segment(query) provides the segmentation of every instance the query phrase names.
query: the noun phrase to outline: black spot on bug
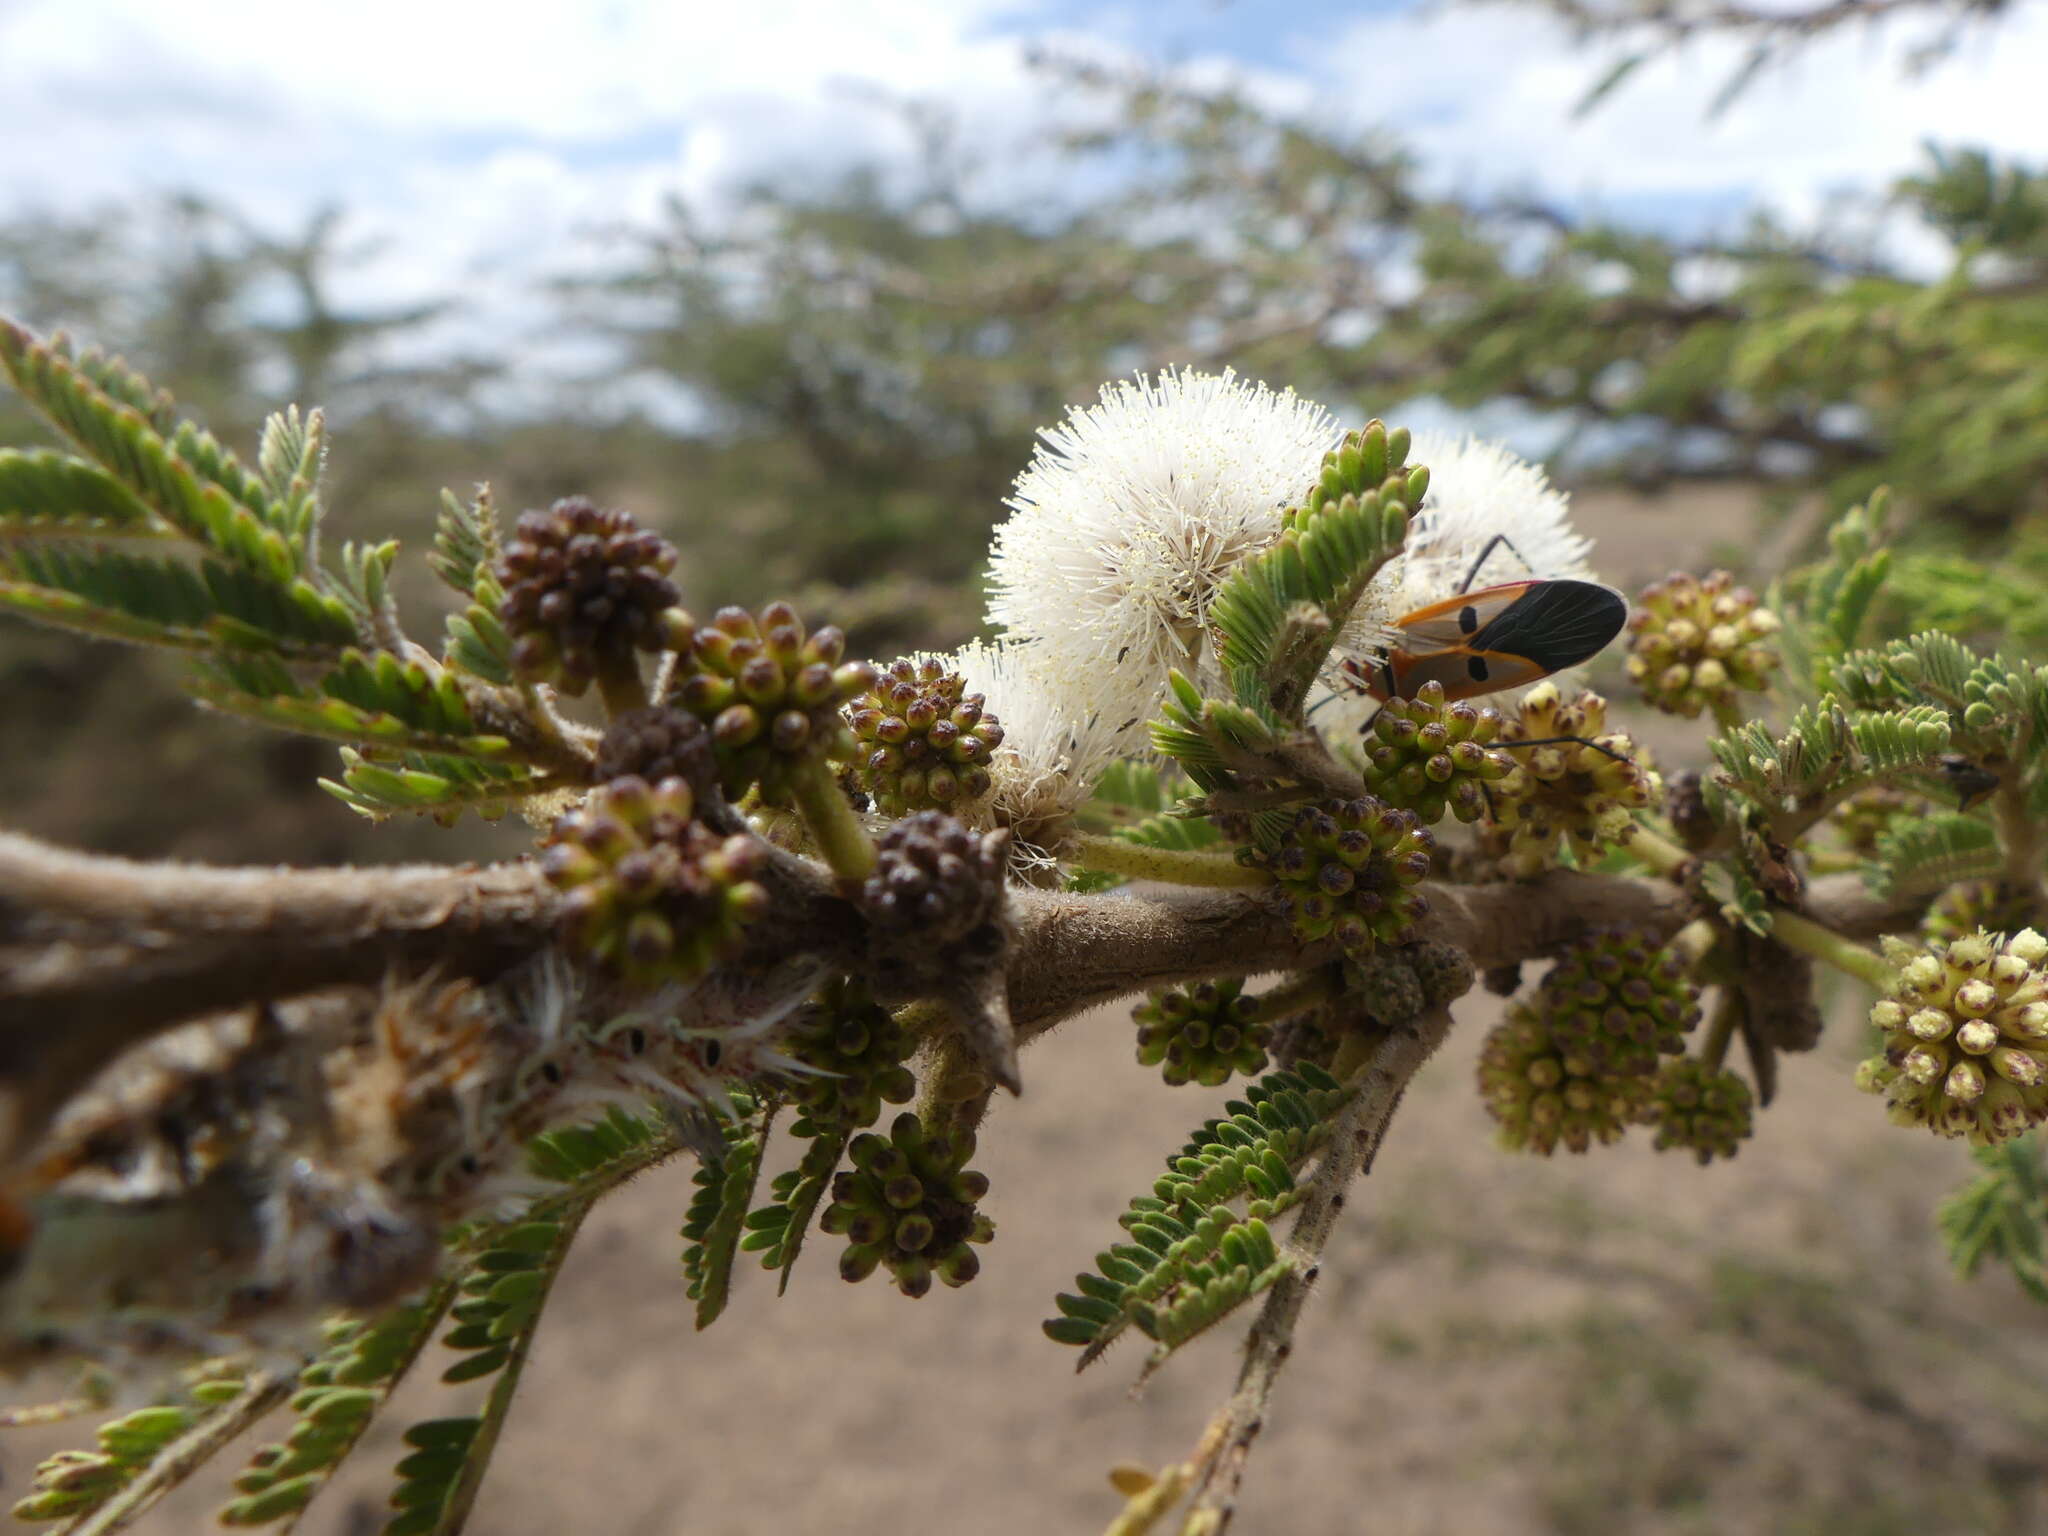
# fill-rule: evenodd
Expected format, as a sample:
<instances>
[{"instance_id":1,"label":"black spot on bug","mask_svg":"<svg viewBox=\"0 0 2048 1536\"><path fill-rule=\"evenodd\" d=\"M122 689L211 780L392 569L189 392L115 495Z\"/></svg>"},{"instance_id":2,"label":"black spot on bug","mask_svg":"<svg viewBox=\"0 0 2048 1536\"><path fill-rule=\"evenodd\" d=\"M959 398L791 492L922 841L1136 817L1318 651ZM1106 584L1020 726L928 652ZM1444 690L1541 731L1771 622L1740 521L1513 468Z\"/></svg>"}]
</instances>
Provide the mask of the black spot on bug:
<instances>
[{"instance_id":1,"label":"black spot on bug","mask_svg":"<svg viewBox=\"0 0 2048 1536\"><path fill-rule=\"evenodd\" d=\"M1484 658L1476 654L1468 658L1467 666L1468 674L1474 682L1484 682L1488 680L1489 672L1487 664Z\"/></svg>"},{"instance_id":2,"label":"black spot on bug","mask_svg":"<svg viewBox=\"0 0 2048 1536\"><path fill-rule=\"evenodd\" d=\"M712 1068L718 1067L722 1061L723 1053L722 1041L710 1040L705 1043L702 1054L706 1066Z\"/></svg>"},{"instance_id":3,"label":"black spot on bug","mask_svg":"<svg viewBox=\"0 0 2048 1536\"><path fill-rule=\"evenodd\" d=\"M1479 626L1478 613L1475 607L1468 605L1460 609L1458 617L1458 623L1461 633L1469 635L1475 632Z\"/></svg>"}]
</instances>

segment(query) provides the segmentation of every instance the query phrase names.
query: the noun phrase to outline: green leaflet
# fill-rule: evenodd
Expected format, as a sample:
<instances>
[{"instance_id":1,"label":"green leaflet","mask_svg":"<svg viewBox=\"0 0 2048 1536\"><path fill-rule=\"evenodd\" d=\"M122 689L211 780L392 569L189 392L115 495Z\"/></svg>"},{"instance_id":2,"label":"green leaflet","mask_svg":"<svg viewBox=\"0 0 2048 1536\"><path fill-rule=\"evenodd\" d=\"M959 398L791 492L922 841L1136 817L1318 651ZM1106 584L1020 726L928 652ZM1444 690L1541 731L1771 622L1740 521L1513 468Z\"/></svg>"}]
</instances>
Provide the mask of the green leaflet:
<instances>
[{"instance_id":1,"label":"green leaflet","mask_svg":"<svg viewBox=\"0 0 2048 1536\"><path fill-rule=\"evenodd\" d=\"M512 683L511 643L497 615L504 595L492 571L500 551L500 537L489 489L480 485L474 499L466 504L444 489L428 564L446 585L469 600L465 607L447 617L444 662L501 685Z\"/></svg>"},{"instance_id":2,"label":"green leaflet","mask_svg":"<svg viewBox=\"0 0 2048 1536\"><path fill-rule=\"evenodd\" d=\"M1900 819L1877 838L1875 861L1863 868L1865 882L1875 893L1886 898L1936 892L1961 881L1994 877L2001 872L2003 862L1994 827L1982 818L1958 813Z\"/></svg>"},{"instance_id":3,"label":"green leaflet","mask_svg":"<svg viewBox=\"0 0 2048 1536\"><path fill-rule=\"evenodd\" d=\"M151 512L119 481L83 460L52 450L0 449L0 542L33 538L155 538L174 537L177 531Z\"/></svg>"},{"instance_id":4,"label":"green leaflet","mask_svg":"<svg viewBox=\"0 0 2048 1536\"><path fill-rule=\"evenodd\" d=\"M328 652L355 640L355 627L344 606L298 578L282 586L248 570L207 559L197 564L90 545L51 544L22 547L0 566L0 600L28 617L106 637L196 648L274 650L292 654Z\"/></svg>"},{"instance_id":5,"label":"green leaflet","mask_svg":"<svg viewBox=\"0 0 2048 1536\"><path fill-rule=\"evenodd\" d=\"M199 666L190 687L197 697L223 711L288 730L392 751L502 761L512 748L505 737L479 732L463 691L451 673L418 660L401 660L389 651L367 653L352 649L343 652L338 664L319 679L317 693L303 688L288 670L266 657L220 657Z\"/></svg>"},{"instance_id":6,"label":"green leaflet","mask_svg":"<svg viewBox=\"0 0 2048 1536\"><path fill-rule=\"evenodd\" d=\"M276 506L273 521L295 542L309 547L321 515L319 492L325 456L324 416L318 409L302 414L296 404L270 416L265 422L258 453L258 471L264 490Z\"/></svg>"},{"instance_id":7,"label":"green leaflet","mask_svg":"<svg viewBox=\"0 0 2048 1536\"><path fill-rule=\"evenodd\" d=\"M340 749L344 768L341 780L319 779L320 787L373 821L399 812L430 813L448 819L471 807L487 820L496 820L516 801L548 787L554 782L517 764L434 753L403 752L392 762L370 760L352 746Z\"/></svg>"},{"instance_id":8,"label":"green leaflet","mask_svg":"<svg viewBox=\"0 0 2048 1536\"><path fill-rule=\"evenodd\" d=\"M1974 1276L1986 1260L2007 1265L2022 1288L2037 1302L2048 1304L2048 1164L2044 1164L2044 1143L2040 1131L2033 1131L1993 1146L1973 1149L1971 1156L1984 1172L1968 1185L1945 1198L1936 1210L1936 1226L1957 1272L1966 1277Z\"/></svg>"},{"instance_id":9,"label":"green leaflet","mask_svg":"<svg viewBox=\"0 0 2048 1536\"><path fill-rule=\"evenodd\" d=\"M1227 1101L1225 1117L1206 1121L1172 1159L1150 1194L1134 1198L1120 1221L1130 1238L1098 1255L1096 1272L1076 1275L1077 1291L1056 1298L1059 1316L1045 1322L1044 1332L1055 1341L1084 1347L1081 1366L1086 1367L1132 1324L1157 1343L1146 1369L1156 1368L1176 1347L1213 1325L1287 1273L1291 1265L1280 1253L1267 1224L1299 1199L1296 1174L1327 1140L1330 1125L1351 1097L1348 1091L1321 1069L1306 1063L1291 1071L1272 1071L1248 1087L1242 1100ZM1229 1203L1242 1200L1242 1213Z\"/></svg>"},{"instance_id":10,"label":"green leaflet","mask_svg":"<svg viewBox=\"0 0 2048 1536\"><path fill-rule=\"evenodd\" d=\"M780 1174L772 1181L770 1203L747 1214L738 1247L744 1251L758 1251L763 1268L782 1274L778 1294L786 1290L793 1267L818 1208L845 1153L852 1131L841 1129L811 1138L797 1167Z\"/></svg>"},{"instance_id":11,"label":"green leaflet","mask_svg":"<svg viewBox=\"0 0 2048 1536\"><path fill-rule=\"evenodd\" d=\"M397 1466L399 1481L390 1501L399 1512L385 1527L385 1536L452 1536L463 1528L496 1446L551 1287L586 1215L599 1199L630 1176L670 1156L677 1149L673 1135L614 1107L599 1120L537 1136L528 1146L528 1165L535 1173L568 1185L560 1194L542 1197L515 1221L482 1231L469 1245L466 1267L447 1315L456 1325L442 1341L465 1356L445 1371L442 1379L452 1385L491 1377L492 1385L480 1414L415 1423L404 1435L408 1453Z\"/></svg>"},{"instance_id":12,"label":"green leaflet","mask_svg":"<svg viewBox=\"0 0 2048 1536\"><path fill-rule=\"evenodd\" d=\"M1374 421L1325 457L1319 481L1301 506L1288 514L1280 540L1271 548L1239 565L1218 591L1208 614L1220 661L1240 705L1267 715L1275 723L1299 724L1307 692L1366 585L1403 544L1410 510L1419 505L1427 487L1427 470L1403 468L1409 436Z\"/></svg>"},{"instance_id":13,"label":"green leaflet","mask_svg":"<svg viewBox=\"0 0 2048 1536\"><path fill-rule=\"evenodd\" d=\"M404 1303L367 1322L342 1321L329 1326L329 1346L301 1369L290 1407L296 1419L285 1440L260 1448L234 1483L239 1496L220 1509L219 1520L226 1526L257 1526L295 1518L330 1479L434 1333L455 1295L454 1283L443 1280L417 1300Z\"/></svg>"},{"instance_id":14,"label":"green leaflet","mask_svg":"<svg viewBox=\"0 0 2048 1536\"><path fill-rule=\"evenodd\" d=\"M98 1450L61 1452L37 1466L32 1492L13 1507L14 1517L23 1521L66 1520L62 1536L94 1536L124 1528L188 1473L279 1402L287 1389L285 1379L259 1370L244 1377L220 1375L193 1383L183 1395L188 1401L144 1407L103 1424L97 1434Z\"/></svg>"}]
</instances>

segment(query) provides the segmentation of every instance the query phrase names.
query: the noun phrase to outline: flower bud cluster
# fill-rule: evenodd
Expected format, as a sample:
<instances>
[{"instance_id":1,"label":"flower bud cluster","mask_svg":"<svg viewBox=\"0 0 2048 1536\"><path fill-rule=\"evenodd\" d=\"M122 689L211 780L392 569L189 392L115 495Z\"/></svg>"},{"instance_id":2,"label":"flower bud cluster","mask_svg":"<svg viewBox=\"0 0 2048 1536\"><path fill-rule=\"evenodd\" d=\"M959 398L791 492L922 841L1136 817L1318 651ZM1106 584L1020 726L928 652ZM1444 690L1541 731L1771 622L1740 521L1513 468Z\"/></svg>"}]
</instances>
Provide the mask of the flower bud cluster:
<instances>
[{"instance_id":1,"label":"flower bud cluster","mask_svg":"<svg viewBox=\"0 0 2048 1536\"><path fill-rule=\"evenodd\" d=\"M592 777L600 784L631 775L653 784L677 777L686 782L700 802L718 783L718 765L706 727L695 717L674 707L658 706L624 712L610 722L598 747Z\"/></svg>"},{"instance_id":2,"label":"flower bud cluster","mask_svg":"<svg viewBox=\"0 0 2048 1536\"><path fill-rule=\"evenodd\" d=\"M747 835L722 837L693 819L696 799L686 781L673 777L654 785L631 775L598 787L584 804L558 819L541 854L541 872L564 896L560 920L565 939L574 949L636 985L689 979L702 973L738 940L742 928L765 908L768 894L755 878L764 865L762 845Z\"/></svg>"},{"instance_id":3,"label":"flower bud cluster","mask_svg":"<svg viewBox=\"0 0 2048 1536\"><path fill-rule=\"evenodd\" d=\"M1296 933L1306 943L1334 937L1347 953L1363 955L1382 942L1394 944L1429 907L1418 885L1430 872L1435 841L1414 813L1368 797L1301 808L1282 842L1274 849L1240 848L1239 860L1270 871L1289 903Z\"/></svg>"},{"instance_id":4,"label":"flower bud cluster","mask_svg":"<svg viewBox=\"0 0 2048 1536\"><path fill-rule=\"evenodd\" d=\"M1884 1094L1893 1123L1924 1126L1939 1135L1987 1145L2011 1138L2048 1118L2048 940L2027 928L2007 938L1980 932L1918 951L1893 940L1886 952L1900 966L1889 994L1873 1006L1869 1019L1883 1034L1881 1054L1863 1062L1857 1073L1858 1087Z\"/></svg>"},{"instance_id":5,"label":"flower bud cluster","mask_svg":"<svg viewBox=\"0 0 2048 1536\"><path fill-rule=\"evenodd\" d=\"M762 609L758 618L737 607L720 608L709 626L695 630L671 684L672 701L709 725L727 796L736 799L754 784L768 804L787 804L802 765L822 760L851 761L857 747L839 711L875 681L871 664L844 661L844 635L831 625L808 634L793 607L777 601Z\"/></svg>"},{"instance_id":6,"label":"flower bud cluster","mask_svg":"<svg viewBox=\"0 0 2048 1536\"><path fill-rule=\"evenodd\" d=\"M1717 571L1702 579L1678 572L1643 589L1629 624L1632 637L1626 671L1656 709L1693 719L1709 708L1724 709L1733 704L1737 691L1760 692L1768 686L1767 674L1780 663L1774 638L1781 626L1776 616L1726 571Z\"/></svg>"},{"instance_id":7,"label":"flower bud cluster","mask_svg":"<svg viewBox=\"0 0 2048 1536\"><path fill-rule=\"evenodd\" d=\"M1242 993L1242 978L1156 991L1132 1012L1137 1025L1137 1059L1141 1065L1161 1067L1164 1080L1175 1087L1192 1081L1208 1088L1221 1085L1235 1073L1252 1076L1266 1069L1272 1028L1257 1017L1257 998Z\"/></svg>"},{"instance_id":8,"label":"flower bud cluster","mask_svg":"<svg viewBox=\"0 0 2048 1536\"><path fill-rule=\"evenodd\" d=\"M1734 1072L1709 1068L1705 1063L1689 1057L1666 1064L1656 1078L1652 1098L1643 1113L1644 1123L1656 1126L1655 1146L1658 1150L1689 1149L1703 1167L1717 1157L1732 1158L1753 1130L1753 1102L1749 1085Z\"/></svg>"},{"instance_id":9,"label":"flower bud cluster","mask_svg":"<svg viewBox=\"0 0 2048 1536\"><path fill-rule=\"evenodd\" d=\"M635 651L659 651L687 638L690 622L677 606L680 593L668 574L677 562L676 548L657 534L640 528L627 512L599 508L586 497L570 497L521 516L494 572L504 593L499 615L513 641L514 670L529 680L550 682L572 696L583 693L595 677L633 666Z\"/></svg>"},{"instance_id":10,"label":"flower bud cluster","mask_svg":"<svg viewBox=\"0 0 2048 1536\"><path fill-rule=\"evenodd\" d=\"M1699 1021L1698 995L1684 959L1635 930L1601 930L1573 944L1544 979L1532 1003L1543 1014L1559 1050L1588 1063L1597 1074L1646 1075L1656 1072L1660 1056L1682 1052L1684 1035Z\"/></svg>"},{"instance_id":11,"label":"flower bud cluster","mask_svg":"<svg viewBox=\"0 0 2048 1536\"><path fill-rule=\"evenodd\" d=\"M934 1277L956 1288L976 1277L980 1261L970 1245L989 1242L995 1230L991 1220L975 1208L989 1187L985 1175L965 1167L976 1147L970 1132L928 1134L915 1113L898 1114L888 1137L868 1132L855 1138L848 1150L853 1167L834 1175L832 1201L822 1216L822 1230L848 1238L840 1263L842 1278L857 1282L886 1265L903 1294L915 1298L928 1293Z\"/></svg>"},{"instance_id":12,"label":"flower bud cluster","mask_svg":"<svg viewBox=\"0 0 2048 1536\"><path fill-rule=\"evenodd\" d=\"M1536 1007L1520 1003L1511 1006L1507 1019L1488 1034L1479 1060L1478 1083L1487 1111L1499 1125L1499 1140L1504 1147L1549 1156L1561 1145L1576 1154L1619 1139L1648 1103L1653 1079L1644 1075L1601 1072L1587 1056L1564 1048L1554 1036L1549 1018Z\"/></svg>"},{"instance_id":13,"label":"flower bud cluster","mask_svg":"<svg viewBox=\"0 0 2048 1536\"><path fill-rule=\"evenodd\" d=\"M1446 704L1442 684L1433 680L1423 685L1413 700L1388 699L1375 717L1365 744L1367 786L1377 795L1395 805L1414 811L1425 824L1435 824L1448 808L1461 823L1477 820L1487 810L1486 787L1508 775L1514 765L1506 754L1488 747L1502 729L1498 710L1461 701Z\"/></svg>"},{"instance_id":14,"label":"flower bud cluster","mask_svg":"<svg viewBox=\"0 0 2048 1536\"><path fill-rule=\"evenodd\" d=\"M787 1045L788 1052L809 1071L795 1077L789 1095L799 1113L793 1129L801 1137L869 1127L879 1116L882 1103L906 1104L916 1091L914 1077L905 1064L916 1048L912 1036L856 982L839 980L828 985L798 1017Z\"/></svg>"},{"instance_id":15,"label":"flower bud cluster","mask_svg":"<svg viewBox=\"0 0 2048 1536\"><path fill-rule=\"evenodd\" d=\"M985 695L966 693L964 679L937 658L895 660L847 711L847 722L862 748L856 778L882 814L896 817L920 809L946 809L980 800L993 785L987 765L1005 736L998 720L984 710Z\"/></svg>"},{"instance_id":16,"label":"flower bud cluster","mask_svg":"<svg viewBox=\"0 0 2048 1536\"><path fill-rule=\"evenodd\" d=\"M940 811L920 811L892 825L878 841L875 869L861 887L861 908L879 931L914 935L926 944L952 944L999 915L1003 899L1006 838L1001 834L980 834Z\"/></svg>"},{"instance_id":17,"label":"flower bud cluster","mask_svg":"<svg viewBox=\"0 0 2048 1536\"><path fill-rule=\"evenodd\" d=\"M1491 844L1499 848L1502 871L1522 879L1557 865L1567 848L1582 865L1602 858L1609 845L1626 841L1632 829L1632 812L1656 804L1662 783L1647 763L1642 749L1623 733L1606 731L1606 699L1588 690L1564 703L1554 683L1544 682L1524 696L1517 718L1502 728L1500 746L1512 749L1517 742L1544 742L1509 752L1516 767L1492 788L1493 817L1488 826Z\"/></svg>"}]
</instances>

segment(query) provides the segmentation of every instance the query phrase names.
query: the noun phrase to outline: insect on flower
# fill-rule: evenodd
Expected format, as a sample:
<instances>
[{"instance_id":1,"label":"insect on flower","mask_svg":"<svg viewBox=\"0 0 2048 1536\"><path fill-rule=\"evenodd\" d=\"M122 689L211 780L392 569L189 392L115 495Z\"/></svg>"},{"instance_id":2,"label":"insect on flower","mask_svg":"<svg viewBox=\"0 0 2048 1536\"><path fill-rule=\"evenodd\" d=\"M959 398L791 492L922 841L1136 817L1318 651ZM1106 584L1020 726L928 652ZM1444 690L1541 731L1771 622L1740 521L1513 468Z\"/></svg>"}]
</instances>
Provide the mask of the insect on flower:
<instances>
[{"instance_id":1,"label":"insect on flower","mask_svg":"<svg viewBox=\"0 0 2048 1536\"><path fill-rule=\"evenodd\" d=\"M1619 591L1595 582L1565 578L1530 578L1471 590L1471 584L1496 547L1513 548L1504 535L1495 535L1481 550L1455 595L1412 611L1393 622L1399 637L1370 662L1345 661L1344 670L1365 693L1378 700L1413 698L1425 683L1439 682L1447 700L1458 700L1521 686L1592 658L1616 638L1628 619L1627 601Z\"/></svg>"}]
</instances>

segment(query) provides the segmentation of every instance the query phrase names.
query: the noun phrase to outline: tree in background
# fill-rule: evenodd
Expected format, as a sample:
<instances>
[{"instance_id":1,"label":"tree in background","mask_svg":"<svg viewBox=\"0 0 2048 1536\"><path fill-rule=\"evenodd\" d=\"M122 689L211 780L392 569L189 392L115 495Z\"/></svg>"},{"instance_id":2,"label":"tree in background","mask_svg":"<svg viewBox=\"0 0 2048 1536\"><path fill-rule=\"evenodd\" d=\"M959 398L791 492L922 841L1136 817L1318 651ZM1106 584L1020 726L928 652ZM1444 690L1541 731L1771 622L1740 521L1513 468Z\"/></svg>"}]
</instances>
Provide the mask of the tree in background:
<instances>
[{"instance_id":1,"label":"tree in background","mask_svg":"<svg viewBox=\"0 0 2048 1536\"><path fill-rule=\"evenodd\" d=\"M2025 569L2042 455L2039 180L1960 152L1900 189L1901 205L1949 236L1954 268L1934 282L1772 232L1686 246L1530 208L1430 199L1398 152L1281 123L1237 97L1065 68L1069 87L1112 94L1124 127L1071 147L1149 149L1098 203L1033 219L977 213L945 153L907 197L872 179L757 203L740 233L699 231L680 207L631 272L575 302L613 305L634 357L695 390L722 435L711 448L629 431L645 475L693 465L678 544L595 499L563 497L505 527L488 495L446 497L431 529L442 633L423 645L396 600L397 544L324 525L324 420L281 412L239 459L124 365L8 325L0 363L72 450L0 450L0 600L33 620L184 655L183 686L217 711L344 747L330 793L374 819L524 815L549 829L537 858L472 869L220 873L127 864L0 838L11 1348L71 1354L281 1338L297 1354L214 1358L40 1473L22 1514L114 1530L243 1428L288 1405L290 1425L238 1478L233 1523L295 1519L436 1336L460 1352L445 1379L485 1395L409 1430L392 1531L456 1531L472 1506L560 1265L593 1203L639 1169L684 1152L700 1161L684 1271L701 1326L717 1319L747 1253L778 1274L828 1238L849 1282L884 1273L909 1297L970 1283L995 1245L974 1143L1054 1022L1134 993L1137 1061L1201 1092L1243 1078L1141 1193L1044 1331L1092 1361L1118 1337L1148 1340L1147 1376L1203 1331L1251 1314L1241 1380L1185 1463L1119 1475L1122 1532L1226 1524L1340 1207L1474 978L1516 992L1524 961L1556 960L1486 1043L1479 1087L1512 1150L1586 1152L1634 1132L1707 1163L1732 1155L1774 1093L1777 1060L1818 1043L1817 972L1864 986L1876 1042L1857 1079L1905 1131L1969 1140L1985 1166L1941 1220L1959 1263L1999 1260L2042 1288L2040 1122L2048 1113L2048 939L2041 939L2048 695L2034 594L1979 561ZM1494 621L1534 594L1596 602L1560 497L1511 456L1367 424L1340 434L1314 399L1512 401L1558 419L1638 480L1744 473L1831 506L1817 558L1760 599L1725 573L1659 582L1637 600L1628 668L1648 706L1701 724L1712 766L1664 779L1599 697L1542 685L1502 712L1468 683L1545 672L1556 629L1437 632L1419 620L1505 532L1538 586L1471 595ZM936 648L1012 476L1029 462L991 559L999 639L874 665L785 602L688 609L756 553L814 533L818 578L879 636L937 621ZM188 365L232 390L267 356L344 387L349 329L306 289L302 343L229 334ZM1030 431L1136 361L1222 363L1296 383L1298 398L1193 371L1107 391L1030 453ZM210 245L177 303L228 305L241 267ZM1398 689L1362 737L1339 723L1396 662L1436 681ZM502 422L478 431L516 456L560 434ZM774 1130L799 1144L797 1166L760 1187ZM299 255L317 273L333 229L316 225ZM786 553L747 579L801 579Z\"/></svg>"}]
</instances>

